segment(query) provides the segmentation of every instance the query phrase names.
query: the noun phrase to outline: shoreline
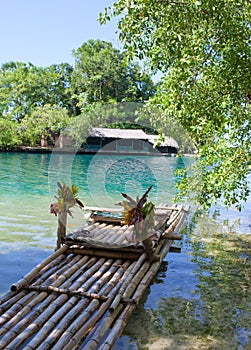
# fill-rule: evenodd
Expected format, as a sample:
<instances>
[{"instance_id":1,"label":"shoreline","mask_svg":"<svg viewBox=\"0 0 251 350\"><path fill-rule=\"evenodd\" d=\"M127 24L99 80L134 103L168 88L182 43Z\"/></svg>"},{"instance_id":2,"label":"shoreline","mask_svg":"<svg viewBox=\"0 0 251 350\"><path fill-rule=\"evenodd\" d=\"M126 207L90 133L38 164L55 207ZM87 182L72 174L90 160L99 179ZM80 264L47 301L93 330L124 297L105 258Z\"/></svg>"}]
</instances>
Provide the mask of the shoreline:
<instances>
[{"instance_id":1,"label":"shoreline","mask_svg":"<svg viewBox=\"0 0 251 350\"><path fill-rule=\"evenodd\" d=\"M8 150L4 149L0 149L0 153L20 153L43 154L49 154L53 153L66 154L70 154L93 155L121 155L144 156L151 156L166 157L164 156L173 157L179 156L190 157L194 157L194 154L184 154L172 153L150 152L130 152L108 151L101 151L103 150L95 151L86 151L80 148L66 147L62 148L56 147L46 147L34 146L35 147L28 146L20 146L16 148Z\"/></svg>"}]
</instances>

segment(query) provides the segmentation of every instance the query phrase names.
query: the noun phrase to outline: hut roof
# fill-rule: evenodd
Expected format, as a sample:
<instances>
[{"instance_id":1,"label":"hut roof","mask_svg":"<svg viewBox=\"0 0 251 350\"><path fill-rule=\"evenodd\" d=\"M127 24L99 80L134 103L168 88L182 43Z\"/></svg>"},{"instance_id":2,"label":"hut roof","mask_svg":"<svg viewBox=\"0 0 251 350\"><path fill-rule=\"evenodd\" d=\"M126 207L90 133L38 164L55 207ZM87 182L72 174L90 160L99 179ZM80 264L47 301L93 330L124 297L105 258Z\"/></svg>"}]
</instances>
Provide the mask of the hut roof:
<instances>
[{"instance_id":1,"label":"hut roof","mask_svg":"<svg viewBox=\"0 0 251 350\"><path fill-rule=\"evenodd\" d=\"M91 138L92 137L108 138L121 139L136 139L145 140L151 143L152 144L154 144L158 137L158 135L150 135L146 134L143 130L139 129L127 129L99 128L93 128L90 133ZM179 145L178 144L173 138L165 136L164 140L160 144L161 147L173 147L177 149L179 149Z\"/></svg>"},{"instance_id":2,"label":"hut roof","mask_svg":"<svg viewBox=\"0 0 251 350\"><path fill-rule=\"evenodd\" d=\"M148 136L143 130L139 129L121 129L103 128L93 128L90 133L90 136L94 137L109 138L131 139L135 139L148 140Z\"/></svg>"},{"instance_id":3,"label":"hut roof","mask_svg":"<svg viewBox=\"0 0 251 350\"><path fill-rule=\"evenodd\" d=\"M179 145L178 144L173 138L165 136L164 139L164 141L160 142L160 146L163 147L168 147L166 146L177 148L175 149L179 149ZM158 135L147 135L148 139L148 141L152 144L154 144L158 138Z\"/></svg>"}]
</instances>

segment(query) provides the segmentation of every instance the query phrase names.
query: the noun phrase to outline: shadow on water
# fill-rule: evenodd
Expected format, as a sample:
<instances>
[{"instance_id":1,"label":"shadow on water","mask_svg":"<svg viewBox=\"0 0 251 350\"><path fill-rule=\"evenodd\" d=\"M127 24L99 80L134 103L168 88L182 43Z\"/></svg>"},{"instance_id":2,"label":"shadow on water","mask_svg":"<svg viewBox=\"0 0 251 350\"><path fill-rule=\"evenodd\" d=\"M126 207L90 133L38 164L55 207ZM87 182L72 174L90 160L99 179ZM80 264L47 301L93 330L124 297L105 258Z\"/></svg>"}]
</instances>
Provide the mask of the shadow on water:
<instances>
[{"instance_id":1,"label":"shadow on water","mask_svg":"<svg viewBox=\"0 0 251 350\"><path fill-rule=\"evenodd\" d=\"M114 349L163 350L169 349L174 350L202 349L223 350L235 350L251 349L251 239L250 235L238 232L240 222L225 219L221 223L219 210L209 216L201 215L190 218L186 229L183 234L183 242L181 254L168 254L152 284L148 289L129 322L123 335L118 341Z\"/></svg>"}]
</instances>

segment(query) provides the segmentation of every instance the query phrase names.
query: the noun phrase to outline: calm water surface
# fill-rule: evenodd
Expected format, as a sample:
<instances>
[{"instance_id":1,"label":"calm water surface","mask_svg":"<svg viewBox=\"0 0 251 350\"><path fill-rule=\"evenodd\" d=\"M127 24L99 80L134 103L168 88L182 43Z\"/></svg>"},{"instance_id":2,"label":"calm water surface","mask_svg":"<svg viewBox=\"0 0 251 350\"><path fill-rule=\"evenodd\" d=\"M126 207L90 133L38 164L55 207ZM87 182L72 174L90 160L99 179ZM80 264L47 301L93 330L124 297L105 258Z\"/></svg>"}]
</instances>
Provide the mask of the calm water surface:
<instances>
[{"instance_id":1,"label":"calm water surface","mask_svg":"<svg viewBox=\"0 0 251 350\"><path fill-rule=\"evenodd\" d=\"M115 350L139 349L161 350L216 349L236 350L251 349L251 203L250 197L242 213L216 207L207 215L189 216L183 235L180 254L168 253L157 276L146 292L124 332L114 347ZM59 155L0 153L0 294L7 292L10 285L33 268L39 262L53 252L56 240L56 218L49 214L49 205L53 200L57 190L56 181L72 182L79 187L79 198L87 205L114 207L121 199L120 191L134 196L142 193L153 183L150 199L156 203L171 203L175 192L175 169L189 165L192 159L184 158L108 156ZM76 228L84 222L85 216L80 210L74 209L74 219L69 220L68 231Z\"/></svg>"}]
</instances>

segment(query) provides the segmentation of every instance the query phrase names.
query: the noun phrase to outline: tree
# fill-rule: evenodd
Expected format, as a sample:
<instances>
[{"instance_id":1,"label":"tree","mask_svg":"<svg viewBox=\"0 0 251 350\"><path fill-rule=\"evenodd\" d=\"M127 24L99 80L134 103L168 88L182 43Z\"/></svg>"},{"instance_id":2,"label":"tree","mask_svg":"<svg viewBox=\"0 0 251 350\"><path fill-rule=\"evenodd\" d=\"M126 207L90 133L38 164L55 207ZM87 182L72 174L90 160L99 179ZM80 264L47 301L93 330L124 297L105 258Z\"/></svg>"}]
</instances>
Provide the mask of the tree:
<instances>
[{"instance_id":1,"label":"tree","mask_svg":"<svg viewBox=\"0 0 251 350\"><path fill-rule=\"evenodd\" d=\"M74 145L80 147L86 140L90 133L90 130L98 126L107 128L138 129L142 129L146 132L152 133L154 129L148 127L149 123L144 121L143 125L137 123L140 116L145 115L140 111L144 109L145 104L141 103L126 102L118 103L115 102L111 103L93 102L82 109L82 113L76 117L72 118L69 126L65 132L65 137L70 137L73 141ZM143 116L139 121L139 122L143 121Z\"/></svg>"},{"instance_id":2,"label":"tree","mask_svg":"<svg viewBox=\"0 0 251 350\"><path fill-rule=\"evenodd\" d=\"M17 120L23 117L29 110L30 106L30 102L27 98L27 90L34 79L30 79L30 72L34 69L33 65L19 62L9 62L2 65L0 72L0 111L2 116Z\"/></svg>"},{"instance_id":3,"label":"tree","mask_svg":"<svg viewBox=\"0 0 251 350\"><path fill-rule=\"evenodd\" d=\"M142 101L149 98L154 93L154 85L149 75L140 69L139 64L133 63L127 66L125 59L118 49L113 48L111 43L99 40L90 40L82 45L72 53L75 58L75 66L74 73L72 77L72 86L75 98L79 101L78 105L82 108L91 103L103 102L107 103L131 101Z\"/></svg>"},{"instance_id":4,"label":"tree","mask_svg":"<svg viewBox=\"0 0 251 350\"><path fill-rule=\"evenodd\" d=\"M12 149L19 145L21 142L21 137L18 131L17 127L17 123L8 119L0 118L0 148L6 150Z\"/></svg>"},{"instance_id":5,"label":"tree","mask_svg":"<svg viewBox=\"0 0 251 350\"><path fill-rule=\"evenodd\" d=\"M72 71L71 65L65 64L53 65L49 67L36 67L30 63L14 62L10 62L2 65L0 72L0 112L2 116L19 121L26 115L31 114L34 108L48 104L67 108L74 114L74 107L71 102L70 79Z\"/></svg>"},{"instance_id":6,"label":"tree","mask_svg":"<svg viewBox=\"0 0 251 350\"><path fill-rule=\"evenodd\" d=\"M54 99L50 104L54 104L67 109L69 116L75 116L79 114L79 109L76 104L78 102L73 98L72 93L71 82L74 69L70 64L66 63L61 63L54 65L50 66L49 68L54 74L55 79L52 81L50 89L50 94L53 93Z\"/></svg>"},{"instance_id":7,"label":"tree","mask_svg":"<svg viewBox=\"0 0 251 350\"><path fill-rule=\"evenodd\" d=\"M150 103L146 103L142 108L138 110L137 115L136 123L139 123L138 129L141 124L141 128L146 128L147 125L151 130L146 133L152 134L154 130L159 136L159 138L156 137L156 140L161 142L165 136L171 137L178 143L179 147L179 154L195 154L197 150L192 141L190 137L188 132L183 128L178 120L175 116L170 114L167 109L164 109L157 105L154 105ZM163 120L165 121L163 125Z\"/></svg>"},{"instance_id":8,"label":"tree","mask_svg":"<svg viewBox=\"0 0 251 350\"><path fill-rule=\"evenodd\" d=\"M28 142L28 144L35 145L38 143L41 143L41 145L47 145L42 143L50 137L52 144L55 144L54 135L59 135L65 127L69 124L70 120L67 113L67 110L63 108L56 106L46 105L44 106L35 108L30 115L26 115L22 120L20 126L23 132L23 138L24 142Z\"/></svg>"},{"instance_id":9,"label":"tree","mask_svg":"<svg viewBox=\"0 0 251 350\"><path fill-rule=\"evenodd\" d=\"M120 38L124 44L124 48L128 56L147 59L154 72L161 71L163 76L158 93L152 100L168 112L165 114L174 116L188 132L198 150L199 157L190 173L184 174L180 187L182 195L193 196L196 201L206 207L220 200L227 205L233 204L240 209L242 200L246 200L250 190L247 179L249 154L251 145L250 110L251 89L250 84L251 58L251 16L250 1L244 0L180 0L176 1L168 0L118 0L99 17L102 24L112 16L119 16L118 26ZM161 123L165 124L164 116Z\"/></svg>"}]
</instances>

